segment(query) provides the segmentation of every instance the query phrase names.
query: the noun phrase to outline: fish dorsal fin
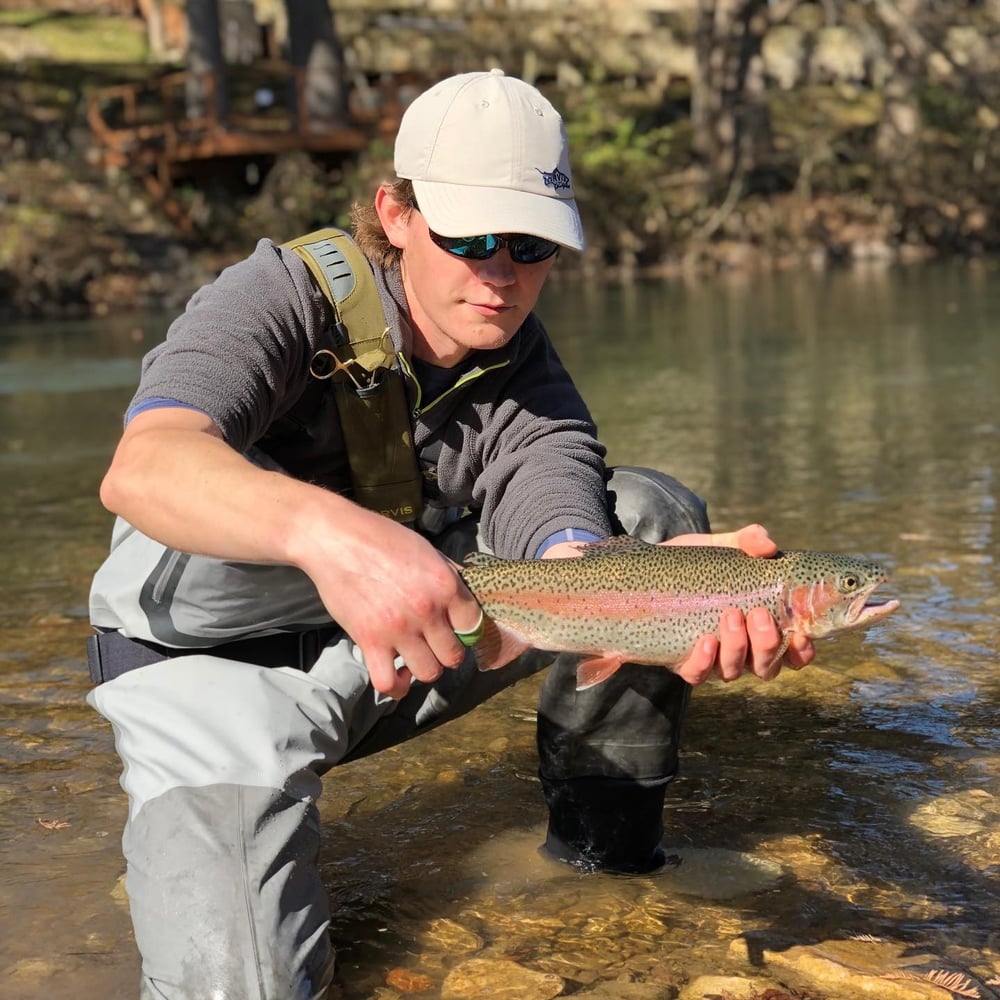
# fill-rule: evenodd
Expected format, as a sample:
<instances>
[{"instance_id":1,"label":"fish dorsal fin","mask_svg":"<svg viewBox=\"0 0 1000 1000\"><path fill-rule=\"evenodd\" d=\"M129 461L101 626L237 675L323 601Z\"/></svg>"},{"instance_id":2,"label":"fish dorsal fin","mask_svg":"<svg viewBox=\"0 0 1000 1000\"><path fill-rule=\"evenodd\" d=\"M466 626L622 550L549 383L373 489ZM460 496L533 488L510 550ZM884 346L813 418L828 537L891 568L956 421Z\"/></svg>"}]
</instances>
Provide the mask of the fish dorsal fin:
<instances>
[{"instance_id":1,"label":"fish dorsal fin","mask_svg":"<svg viewBox=\"0 0 1000 1000\"><path fill-rule=\"evenodd\" d=\"M469 567L474 566L485 566L500 561L499 557L488 553L476 551L469 554L463 560L463 566Z\"/></svg>"},{"instance_id":2,"label":"fish dorsal fin","mask_svg":"<svg viewBox=\"0 0 1000 1000\"><path fill-rule=\"evenodd\" d=\"M602 540L588 543L581 547L581 553L584 558L591 558L618 553L622 553L653 548L653 544L631 536L625 535L610 537Z\"/></svg>"}]
</instances>

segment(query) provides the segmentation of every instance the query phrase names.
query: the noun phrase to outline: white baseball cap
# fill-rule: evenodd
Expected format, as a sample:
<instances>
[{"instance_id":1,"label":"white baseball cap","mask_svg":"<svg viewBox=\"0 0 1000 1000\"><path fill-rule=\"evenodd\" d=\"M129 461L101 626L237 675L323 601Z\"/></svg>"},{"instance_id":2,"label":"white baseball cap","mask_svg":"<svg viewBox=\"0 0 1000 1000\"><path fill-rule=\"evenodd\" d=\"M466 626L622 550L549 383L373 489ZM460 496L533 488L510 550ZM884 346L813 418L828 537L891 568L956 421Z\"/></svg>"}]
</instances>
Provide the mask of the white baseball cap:
<instances>
[{"instance_id":1,"label":"white baseball cap","mask_svg":"<svg viewBox=\"0 0 1000 1000\"><path fill-rule=\"evenodd\" d=\"M395 144L394 166L398 177L412 180L420 210L432 232L451 237L506 233L523 233L549 239L573 250L584 249L582 225L574 197L565 126L557 110L535 87L498 69L455 75L429 88L409 105L402 118Z\"/></svg>"}]
</instances>

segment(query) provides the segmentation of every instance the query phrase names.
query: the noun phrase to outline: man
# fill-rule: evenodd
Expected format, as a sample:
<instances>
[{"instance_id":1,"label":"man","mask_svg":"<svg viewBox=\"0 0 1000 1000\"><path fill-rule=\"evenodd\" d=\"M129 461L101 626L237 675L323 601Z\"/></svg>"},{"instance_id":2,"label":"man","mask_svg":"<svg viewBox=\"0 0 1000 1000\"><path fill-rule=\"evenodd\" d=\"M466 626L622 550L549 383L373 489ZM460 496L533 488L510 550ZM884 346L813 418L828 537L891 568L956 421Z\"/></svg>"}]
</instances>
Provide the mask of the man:
<instances>
[{"instance_id":1,"label":"man","mask_svg":"<svg viewBox=\"0 0 1000 1000\"><path fill-rule=\"evenodd\" d=\"M454 717L553 659L536 652L499 671L478 673L464 644L474 642L481 611L450 562L479 545L507 558L575 557L582 542L626 531L657 541L710 541L766 557L776 548L760 526L710 537L702 503L670 477L644 470L607 470L591 419L532 309L560 250L584 247L562 121L537 89L495 70L449 78L416 99L403 118L395 146L396 182L380 186L372 205L357 211L354 230L373 272L409 404L425 509L414 525L400 524L353 501L347 467L353 435L334 403L344 395L363 400L369 373L337 358L338 390L326 389L319 360L331 358L325 301L302 258L268 241L196 295L150 355L100 496L117 520L111 553L93 581L92 620L101 637L93 656L104 679L89 700L114 726L130 808L123 843L128 863L127 887L143 969L144 998L322 997L333 975L326 896L315 866L321 774L338 763L377 751ZM550 815L546 847L552 855L588 870L649 871L661 863L662 796L676 768L678 734L690 686L711 676L773 675L780 635L764 608L744 617L734 609L723 617L720 640L706 635L676 674L627 665L605 684L576 693L572 657L559 657L544 681L539 714L540 776ZM785 657L795 667L811 660L812 646L803 639Z\"/></svg>"}]
</instances>

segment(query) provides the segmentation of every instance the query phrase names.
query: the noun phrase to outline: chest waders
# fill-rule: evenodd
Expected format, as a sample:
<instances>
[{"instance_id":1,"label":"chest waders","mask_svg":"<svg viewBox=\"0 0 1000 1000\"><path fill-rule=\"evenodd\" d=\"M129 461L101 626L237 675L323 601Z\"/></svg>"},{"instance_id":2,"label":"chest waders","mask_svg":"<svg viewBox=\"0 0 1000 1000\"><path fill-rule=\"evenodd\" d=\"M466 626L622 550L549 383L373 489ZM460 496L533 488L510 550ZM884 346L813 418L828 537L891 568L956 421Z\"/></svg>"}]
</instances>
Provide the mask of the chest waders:
<instances>
[{"instance_id":1,"label":"chest waders","mask_svg":"<svg viewBox=\"0 0 1000 1000\"><path fill-rule=\"evenodd\" d=\"M310 361L310 373L317 382L313 391L333 393L349 466L351 498L360 505L400 522L415 522L423 511L423 480L415 453L404 374L393 346L385 314L371 268L352 238L341 230L326 227L284 245L304 260L327 304L326 345ZM215 655L264 666L292 665L308 671L339 626L237 640L205 648ZM88 663L93 683L101 684L131 670L176 656L198 651L127 637L114 630L102 630L88 639Z\"/></svg>"},{"instance_id":2,"label":"chest waders","mask_svg":"<svg viewBox=\"0 0 1000 1000\"><path fill-rule=\"evenodd\" d=\"M329 347L319 350L310 361L311 376L328 382L335 399L346 448L351 480L351 496L358 504L399 522L415 522L423 510L422 479L415 453L404 377L394 349L381 300L368 262L350 236L341 230L326 227L283 245L302 258L327 302Z\"/></svg>"}]
</instances>

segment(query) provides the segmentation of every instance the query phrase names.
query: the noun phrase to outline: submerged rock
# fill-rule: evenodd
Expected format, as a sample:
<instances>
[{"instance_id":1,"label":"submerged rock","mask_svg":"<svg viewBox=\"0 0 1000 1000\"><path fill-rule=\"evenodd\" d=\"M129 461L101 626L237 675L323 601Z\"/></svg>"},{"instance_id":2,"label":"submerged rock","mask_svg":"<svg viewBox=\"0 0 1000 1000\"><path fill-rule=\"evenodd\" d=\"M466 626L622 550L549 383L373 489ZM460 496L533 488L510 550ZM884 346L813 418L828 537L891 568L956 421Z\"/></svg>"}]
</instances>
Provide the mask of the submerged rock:
<instances>
[{"instance_id":1,"label":"submerged rock","mask_svg":"<svg viewBox=\"0 0 1000 1000\"><path fill-rule=\"evenodd\" d=\"M430 976L404 968L393 968L386 974L386 981L388 985L403 994L411 994L425 992L431 989L434 985L434 981Z\"/></svg>"},{"instance_id":2,"label":"submerged rock","mask_svg":"<svg viewBox=\"0 0 1000 1000\"><path fill-rule=\"evenodd\" d=\"M949 851L959 854L964 864L978 870L985 870L994 867L1000 848L1000 799L985 789L976 788L945 794L917 805L909 818L909 822L932 838L942 840Z\"/></svg>"},{"instance_id":3,"label":"submerged rock","mask_svg":"<svg viewBox=\"0 0 1000 1000\"><path fill-rule=\"evenodd\" d=\"M441 1000L471 1000L477 998L488 997L492 1000L550 1000L563 992L565 983L558 975L537 972L512 961L501 959L472 959L452 969L442 985Z\"/></svg>"},{"instance_id":4,"label":"submerged rock","mask_svg":"<svg viewBox=\"0 0 1000 1000\"><path fill-rule=\"evenodd\" d=\"M832 940L808 945L778 946L742 938L731 945L731 954L756 966L775 967L794 972L799 980L814 984L817 991L841 1000L862 1000L873 996L881 1000L951 1000L953 993L942 985L943 976L954 976L953 985L976 985L963 974L936 969L933 957L910 954L908 946L878 939Z\"/></svg>"},{"instance_id":5,"label":"submerged rock","mask_svg":"<svg viewBox=\"0 0 1000 1000\"><path fill-rule=\"evenodd\" d=\"M424 936L424 945L452 954L478 952L483 946L484 942L480 936L457 922L446 918L439 918L431 921Z\"/></svg>"},{"instance_id":6,"label":"submerged rock","mask_svg":"<svg viewBox=\"0 0 1000 1000\"><path fill-rule=\"evenodd\" d=\"M724 997L728 1000L757 1000L761 995L768 996L790 996L787 992L780 989L780 985L777 981L761 977L747 978L735 976L717 976L707 975L697 977L681 990L677 1000L703 1000L709 998Z\"/></svg>"},{"instance_id":7,"label":"submerged rock","mask_svg":"<svg viewBox=\"0 0 1000 1000\"><path fill-rule=\"evenodd\" d=\"M667 848L668 864L654 876L661 888L667 888L676 893L692 895L704 899L725 900L773 889L785 872L779 863L749 853L715 848L685 848Z\"/></svg>"}]
</instances>

